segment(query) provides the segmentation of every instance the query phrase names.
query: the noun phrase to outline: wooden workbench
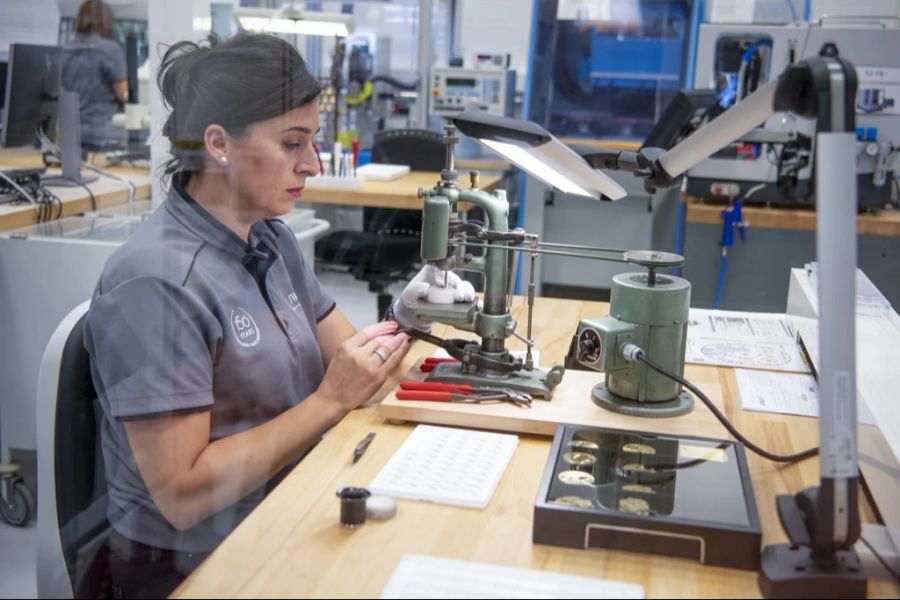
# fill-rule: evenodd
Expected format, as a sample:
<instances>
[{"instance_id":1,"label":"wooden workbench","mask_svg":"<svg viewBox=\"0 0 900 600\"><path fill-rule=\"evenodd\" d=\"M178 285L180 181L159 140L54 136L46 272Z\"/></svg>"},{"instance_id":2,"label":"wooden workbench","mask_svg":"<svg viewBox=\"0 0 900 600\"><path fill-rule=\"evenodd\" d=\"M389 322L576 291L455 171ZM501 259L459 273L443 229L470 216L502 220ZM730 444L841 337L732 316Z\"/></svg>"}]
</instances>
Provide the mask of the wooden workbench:
<instances>
[{"instance_id":1,"label":"wooden workbench","mask_svg":"<svg viewBox=\"0 0 900 600\"><path fill-rule=\"evenodd\" d=\"M99 175L98 179L87 185L94 197L93 202L90 194L83 186L65 187L49 185L48 189L60 199L63 207L61 217L71 216L92 210L97 210L123 204L128 201L128 187L126 183ZM32 204L0 204L0 230L16 229L36 224L38 216ZM0 149L0 169L42 167L42 159L37 151L14 149ZM118 176L127 178L135 187L135 201L150 197L151 182L148 172L139 169L115 167L108 170ZM58 174L60 170L48 169L48 174ZM57 216L55 207L52 215ZM84 168L84 174L91 173Z\"/></svg>"},{"instance_id":2,"label":"wooden workbench","mask_svg":"<svg viewBox=\"0 0 900 600\"><path fill-rule=\"evenodd\" d=\"M440 172L412 171L408 174L392 181L365 181L360 188L352 189L330 188L317 188L314 183L309 183L302 195L301 201L320 203L388 208L421 210L424 202L417 195L419 188L432 189L440 178ZM502 179L499 175L484 174L480 176L478 187L484 190L492 190ZM468 176L463 172L459 173L459 187L469 188Z\"/></svg>"},{"instance_id":3,"label":"wooden workbench","mask_svg":"<svg viewBox=\"0 0 900 600\"><path fill-rule=\"evenodd\" d=\"M743 218L752 227L805 230L814 231L816 227L816 211L812 208L792 208L757 206L745 204L742 209ZM857 233L861 235L865 234L893 236L900 236L900 210L892 209L885 209L874 212L868 212L857 215ZM721 225L722 221L721 212L725 207L725 203L708 203L699 198L691 196L682 196L686 206L686 222Z\"/></svg>"},{"instance_id":4,"label":"wooden workbench","mask_svg":"<svg viewBox=\"0 0 900 600\"><path fill-rule=\"evenodd\" d=\"M341 528L336 490L349 485L368 485L414 428L412 424L390 424L384 418L376 405L416 361L434 350L418 341L394 377L376 395L372 406L351 412L175 592L172 597L377 597L404 553L417 553L640 583L649 597L758 597L757 573L702 565L695 561L603 549L578 550L531 543L534 500L550 449L550 437L524 434L486 510L475 510L414 501L398 501L398 515L386 522L370 521L357 530ZM793 452L817 444L817 420L810 418L741 411L738 406L732 369L689 365L685 375L703 388L720 387L728 416L748 437L779 453ZM763 530L763 544L786 541L775 511L775 496L818 484L818 463L815 459L788 466L771 463L747 453ZM606 304L539 297L536 306L534 337L545 365L562 360L579 318L606 315ZM885 579L869 581L869 597L898 597L900 587ZM377 434L366 455L354 466L350 460L355 445L370 431ZM635 429L666 428L666 419L635 420ZM728 436L723 427L710 426L708 436L720 438ZM864 521L873 519L871 507L862 503ZM446 338L449 328L437 325L434 333ZM521 314L525 302L517 297L514 311Z\"/></svg>"}]
</instances>

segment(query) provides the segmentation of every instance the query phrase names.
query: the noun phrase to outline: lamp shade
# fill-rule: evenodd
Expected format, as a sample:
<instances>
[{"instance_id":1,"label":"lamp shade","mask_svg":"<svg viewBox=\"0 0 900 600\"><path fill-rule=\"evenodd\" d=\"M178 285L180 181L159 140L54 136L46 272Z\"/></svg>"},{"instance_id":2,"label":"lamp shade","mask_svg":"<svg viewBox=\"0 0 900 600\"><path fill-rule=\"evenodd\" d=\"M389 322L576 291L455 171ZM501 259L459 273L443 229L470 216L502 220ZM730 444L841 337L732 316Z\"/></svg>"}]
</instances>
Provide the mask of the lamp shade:
<instances>
[{"instance_id":1,"label":"lamp shade","mask_svg":"<svg viewBox=\"0 0 900 600\"><path fill-rule=\"evenodd\" d=\"M619 200L627 194L622 187L603 173L592 168L582 157L534 122L491 115L480 111L467 111L450 118L460 132L474 139L549 186L562 192L603 200Z\"/></svg>"}]
</instances>

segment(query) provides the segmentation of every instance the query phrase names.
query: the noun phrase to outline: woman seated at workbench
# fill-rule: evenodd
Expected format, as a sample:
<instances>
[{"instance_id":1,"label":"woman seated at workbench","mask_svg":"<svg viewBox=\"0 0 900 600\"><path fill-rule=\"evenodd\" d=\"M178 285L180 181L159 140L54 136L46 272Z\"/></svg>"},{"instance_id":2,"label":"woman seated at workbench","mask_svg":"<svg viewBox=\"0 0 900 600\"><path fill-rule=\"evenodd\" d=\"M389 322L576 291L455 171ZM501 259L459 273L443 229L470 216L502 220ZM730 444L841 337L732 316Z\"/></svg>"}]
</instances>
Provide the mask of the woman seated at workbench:
<instances>
[{"instance_id":1,"label":"woman seated at workbench","mask_svg":"<svg viewBox=\"0 0 900 600\"><path fill-rule=\"evenodd\" d=\"M163 126L174 156L165 169L172 182L166 201L108 261L95 292L85 327L85 342L103 414L101 440L109 492L110 545L113 592L121 597L165 597L262 499L327 431L349 412L371 398L409 350L410 338L391 320L357 332L305 262L292 230L276 218L292 209L308 178L319 174L313 139L319 128L318 84L293 46L271 36L242 34L221 42L211 38L207 46L182 41L167 50L157 79L171 114ZM475 292L451 278L460 295L471 301ZM421 289L421 276L410 289Z\"/></svg>"}]
</instances>

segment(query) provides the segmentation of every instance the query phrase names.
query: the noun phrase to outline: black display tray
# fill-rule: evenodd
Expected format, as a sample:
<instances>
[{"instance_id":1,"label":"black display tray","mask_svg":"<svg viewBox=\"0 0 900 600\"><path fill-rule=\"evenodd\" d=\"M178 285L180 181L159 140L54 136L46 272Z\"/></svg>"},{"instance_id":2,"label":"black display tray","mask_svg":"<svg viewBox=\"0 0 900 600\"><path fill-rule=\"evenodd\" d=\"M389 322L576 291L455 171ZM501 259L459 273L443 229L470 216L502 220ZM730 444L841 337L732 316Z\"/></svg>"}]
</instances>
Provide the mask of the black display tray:
<instances>
[{"instance_id":1,"label":"black display tray","mask_svg":"<svg viewBox=\"0 0 900 600\"><path fill-rule=\"evenodd\" d=\"M743 445L733 441L684 436L673 436L562 424L558 426L535 504L533 542L577 548L600 547L696 559L705 564L752 570L759 569L761 530Z\"/></svg>"}]
</instances>

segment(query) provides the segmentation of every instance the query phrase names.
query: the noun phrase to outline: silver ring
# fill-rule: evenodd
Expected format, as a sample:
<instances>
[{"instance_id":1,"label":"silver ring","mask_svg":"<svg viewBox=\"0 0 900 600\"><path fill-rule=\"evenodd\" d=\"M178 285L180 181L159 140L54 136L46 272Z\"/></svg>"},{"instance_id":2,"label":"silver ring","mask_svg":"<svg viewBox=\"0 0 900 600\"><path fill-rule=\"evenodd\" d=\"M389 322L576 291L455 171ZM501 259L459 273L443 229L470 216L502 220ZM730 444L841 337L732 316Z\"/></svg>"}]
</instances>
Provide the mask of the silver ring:
<instances>
[{"instance_id":1,"label":"silver ring","mask_svg":"<svg viewBox=\"0 0 900 600\"><path fill-rule=\"evenodd\" d=\"M383 345L378 347L374 350L374 354L378 355L382 360L383 363L387 361L390 357L391 353L390 349Z\"/></svg>"}]
</instances>

